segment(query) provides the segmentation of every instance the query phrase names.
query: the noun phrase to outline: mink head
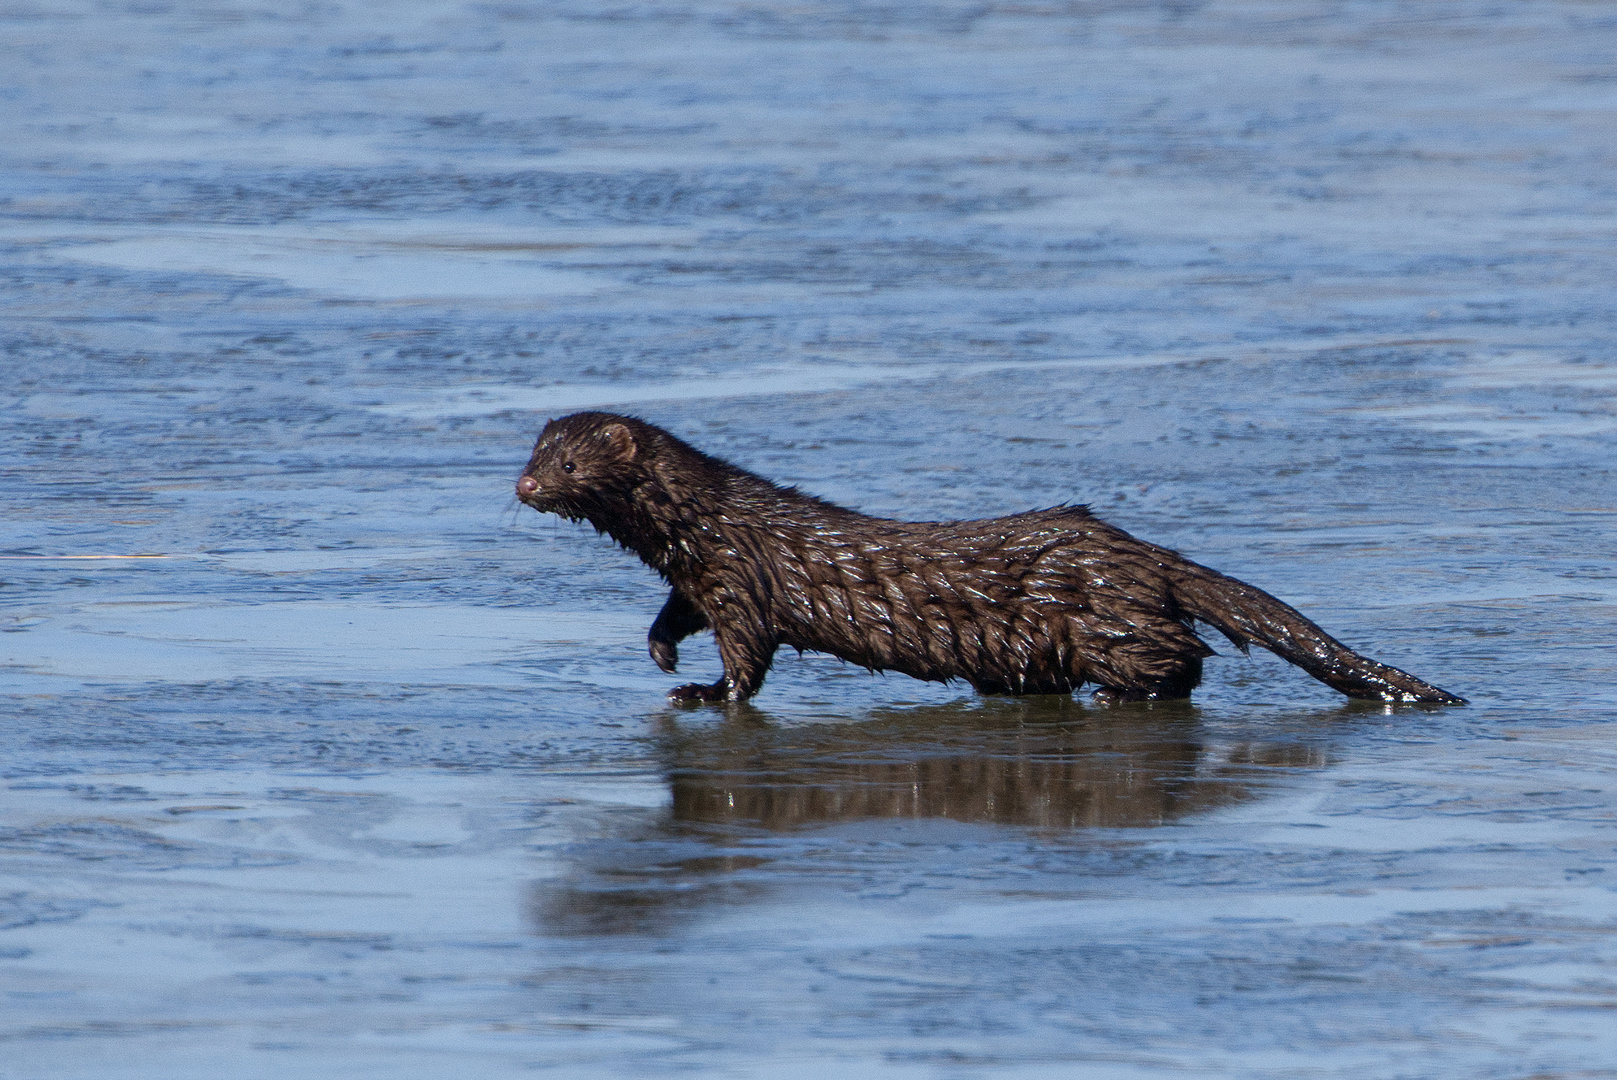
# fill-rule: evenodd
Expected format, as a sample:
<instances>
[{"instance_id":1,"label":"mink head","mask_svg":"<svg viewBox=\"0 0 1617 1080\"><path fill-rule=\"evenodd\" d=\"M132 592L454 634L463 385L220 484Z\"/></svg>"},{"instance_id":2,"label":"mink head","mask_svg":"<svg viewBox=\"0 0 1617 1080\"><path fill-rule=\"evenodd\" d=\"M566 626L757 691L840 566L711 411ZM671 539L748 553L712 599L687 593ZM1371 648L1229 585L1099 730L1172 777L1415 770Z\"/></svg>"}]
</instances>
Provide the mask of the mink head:
<instances>
[{"instance_id":1,"label":"mink head","mask_svg":"<svg viewBox=\"0 0 1617 1080\"><path fill-rule=\"evenodd\" d=\"M612 514L614 506L629 498L646 473L643 443L648 426L631 418L585 411L550 421L541 432L530 460L517 483L517 498L533 508L578 520Z\"/></svg>"}]
</instances>

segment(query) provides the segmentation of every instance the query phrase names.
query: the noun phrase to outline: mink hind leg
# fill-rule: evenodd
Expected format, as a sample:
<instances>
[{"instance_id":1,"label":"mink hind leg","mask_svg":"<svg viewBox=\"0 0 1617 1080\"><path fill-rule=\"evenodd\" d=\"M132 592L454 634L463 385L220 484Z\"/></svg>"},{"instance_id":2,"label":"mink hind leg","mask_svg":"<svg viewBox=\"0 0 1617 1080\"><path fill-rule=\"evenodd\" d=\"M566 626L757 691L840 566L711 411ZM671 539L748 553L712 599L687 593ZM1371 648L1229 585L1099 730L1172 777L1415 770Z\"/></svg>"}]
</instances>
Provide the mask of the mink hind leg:
<instances>
[{"instance_id":1,"label":"mink hind leg","mask_svg":"<svg viewBox=\"0 0 1617 1080\"><path fill-rule=\"evenodd\" d=\"M1187 700L1201 681L1203 668L1202 659L1196 658L1185 662L1180 670L1166 677L1142 682L1135 685L1114 685L1103 682L1092 695L1094 701L1104 704L1164 700Z\"/></svg>"}]
</instances>

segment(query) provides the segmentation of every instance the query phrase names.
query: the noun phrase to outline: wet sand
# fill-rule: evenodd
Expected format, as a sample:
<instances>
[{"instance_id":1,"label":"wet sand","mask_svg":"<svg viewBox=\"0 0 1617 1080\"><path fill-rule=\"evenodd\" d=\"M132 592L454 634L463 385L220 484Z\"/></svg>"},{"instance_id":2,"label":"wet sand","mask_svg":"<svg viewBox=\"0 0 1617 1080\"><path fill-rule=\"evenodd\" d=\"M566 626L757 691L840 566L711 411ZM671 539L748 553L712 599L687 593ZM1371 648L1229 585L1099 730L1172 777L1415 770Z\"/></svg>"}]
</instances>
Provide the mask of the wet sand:
<instances>
[{"instance_id":1,"label":"wet sand","mask_svg":"<svg viewBox=\"0 0 1617 1080\"><path fill-rule=\"evenodd\" d=\"M1617 764L1614 549L1617 22L1600 4L983 4L393 5L383 9L42 5L0 11L0 334L6 383L0 403L0 1080L130 1077L802 1076L1617 1078ZM710 639L686 643L679 678L656 670L643 639L664 593L648 570L591 531L517 507L510 487L544 418L587 406L632 411L750 469L871 513L918 519L988 516L1067 501L1283 597L1354 647L1471 699L1455 710L1351 703L1266 654L1214 658L1194 702L1101 708L1079 698L997 699L786 653L750 707L670 710L665 690L718 672Z\"/></svg>"}]
</instances>

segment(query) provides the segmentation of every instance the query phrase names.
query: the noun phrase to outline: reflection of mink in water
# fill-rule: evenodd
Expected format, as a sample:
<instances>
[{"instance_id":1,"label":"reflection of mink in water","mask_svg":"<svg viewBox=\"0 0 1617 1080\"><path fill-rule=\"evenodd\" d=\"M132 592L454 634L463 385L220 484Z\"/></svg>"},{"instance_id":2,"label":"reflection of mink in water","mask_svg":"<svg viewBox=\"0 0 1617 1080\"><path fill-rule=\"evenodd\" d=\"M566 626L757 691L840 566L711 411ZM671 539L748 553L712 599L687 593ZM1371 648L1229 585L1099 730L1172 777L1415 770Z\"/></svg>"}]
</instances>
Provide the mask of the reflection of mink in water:
<instances>
[{"instance_id":1,"label":"reflection of mink in water","mask_svg":"<svg viewBox=\"0 0 1617 1080\"><path fill-rule=\"evenodd\" d=\"M674 701L745 700L758 691L780 645L827 653L874 670L892 670L932 681L964 680L982 693L1066 693L1093 682L1102 701L1185 698L1199 682L1208 647L1191 629L1194 619L1210 624L1242 648L1259 643L1350 698L1460 704L1459 697L1351 651L1292 608L1263 592L1101 522L1082 507L1063 506L981 521L907 522L873 518L780 486L701 452L661 429L634 418L585 411L547 423L516 489L529 507L588 522L637 554L673 586L649 632L651 654L663 671L675 671L678 641L701 630L713 629L725 671L717 683L682 685L669 694Z\"/></svg>"},{"instance_id":2,"label":"reflection of mink in water","mask_svg":"<svg viewBox=\"0 0 1617 1080\"><path fill-rule=\"evenodd\" d=\"M1168 713L1177 723L1118 713L1111 720L1068 702L1057 702L1082 719L1076 723L1051 723L1048 712L1022 710L1021 721L980 708L894 710L887 722L778 728L766 724L679 728L670 721L662 748L673 821L752 825L775 831L826 822L888 818L946 819L1051 828L1155 826L1258 797L1274 779L1276 768L1323 768L1328 762L1322 749L1296 742L1209 744L1189 721L1191 710Z\"/></svg>"}]
</instances>

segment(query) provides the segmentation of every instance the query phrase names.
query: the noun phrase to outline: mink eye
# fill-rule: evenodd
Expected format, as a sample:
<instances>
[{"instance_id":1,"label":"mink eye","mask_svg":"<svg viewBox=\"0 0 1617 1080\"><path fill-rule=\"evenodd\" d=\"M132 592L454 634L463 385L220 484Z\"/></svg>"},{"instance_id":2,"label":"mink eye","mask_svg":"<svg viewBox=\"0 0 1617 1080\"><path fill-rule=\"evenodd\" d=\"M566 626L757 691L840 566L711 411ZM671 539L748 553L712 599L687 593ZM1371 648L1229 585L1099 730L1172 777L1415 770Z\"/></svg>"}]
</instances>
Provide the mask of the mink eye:
<instances>
[{"instance_id":1,"label":"mink eye","mask_svg":"<svg viewBox=\"0 0 1617 1080\"><path fill-rule=\"evenodd\" d=\"M562 471L569 474L575 472L575 464L569 460L562 465Z\"/></svg>"}]
</instances>

